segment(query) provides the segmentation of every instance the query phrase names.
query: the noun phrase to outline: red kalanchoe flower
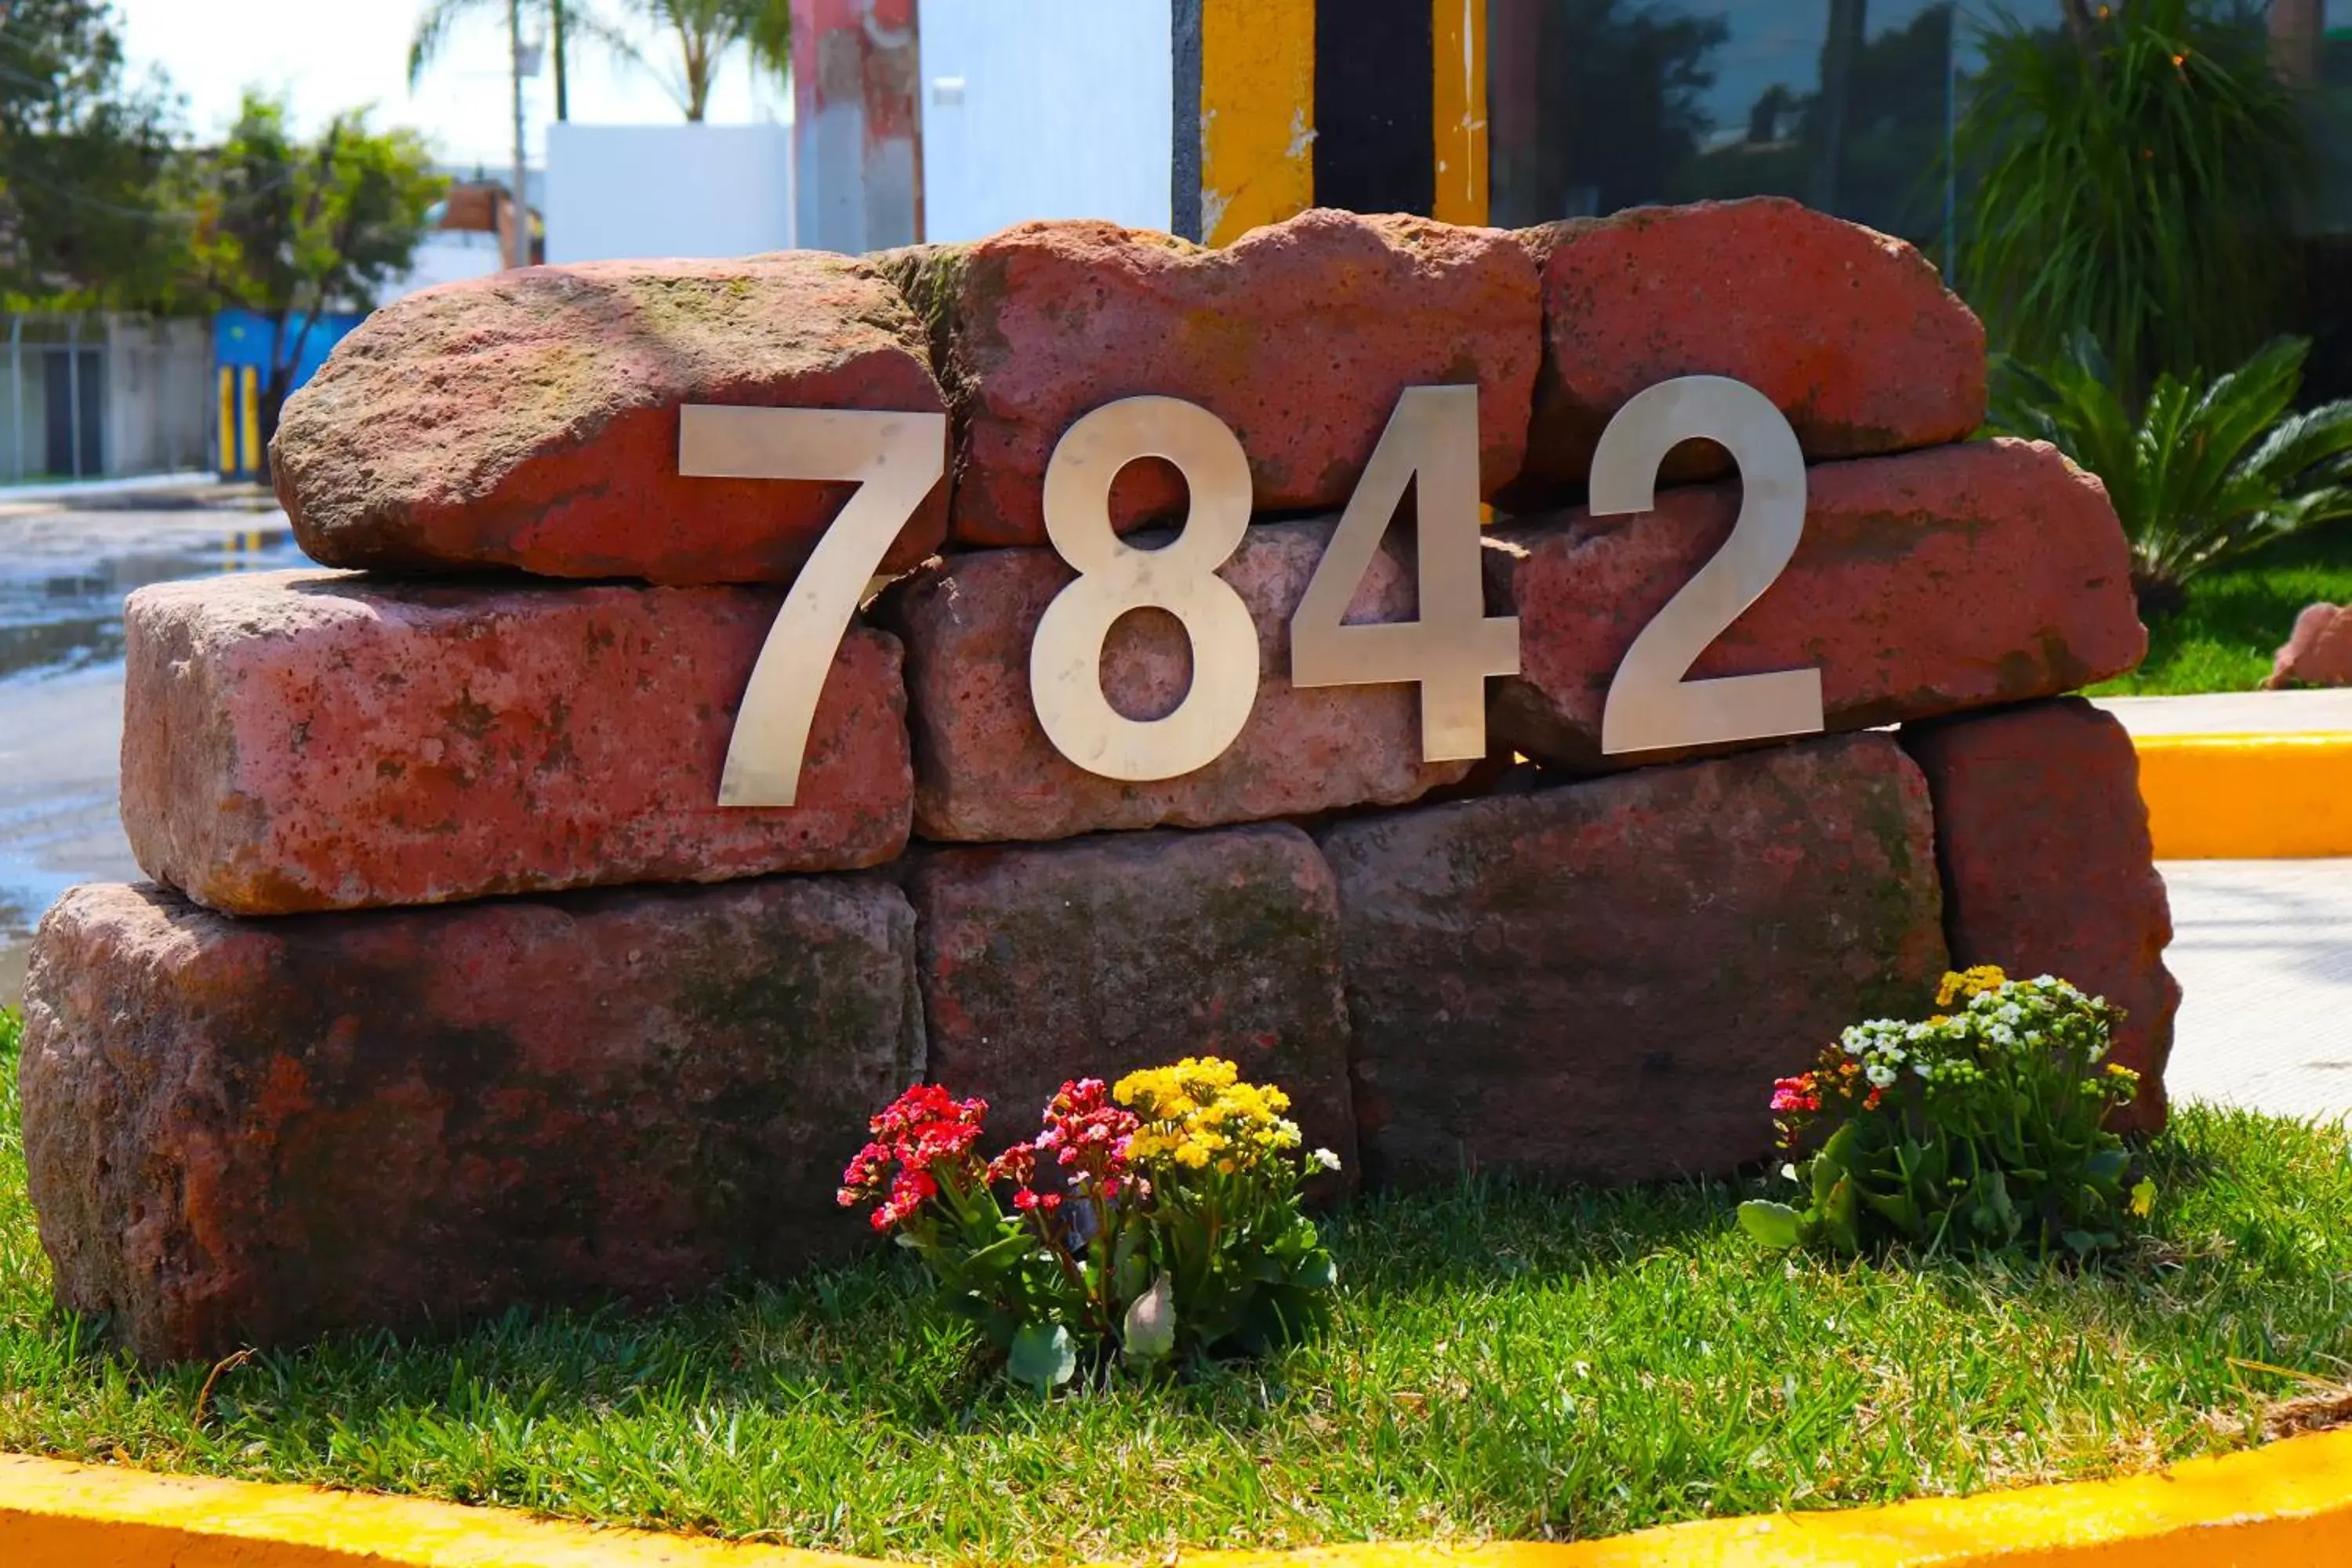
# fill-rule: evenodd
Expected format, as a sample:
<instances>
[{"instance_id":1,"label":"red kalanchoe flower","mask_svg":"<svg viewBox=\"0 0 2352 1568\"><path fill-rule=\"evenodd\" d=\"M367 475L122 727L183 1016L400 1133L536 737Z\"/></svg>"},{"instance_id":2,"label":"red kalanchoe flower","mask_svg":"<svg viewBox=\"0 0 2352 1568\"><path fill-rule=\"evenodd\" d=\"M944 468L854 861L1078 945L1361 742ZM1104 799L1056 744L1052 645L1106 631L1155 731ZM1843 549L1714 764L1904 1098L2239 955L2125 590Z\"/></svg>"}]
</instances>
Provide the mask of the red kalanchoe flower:
<instances>
[{"instance_id":1,"label":"red kalanchoe flower","mask_svg":"<svg viewBox=\"0 0 2352 1568\"><path fill-rule=\"evenodd\" d=\"M909 1089L868 1122L873 1138L845 1168L836 1200L845 1207L882 1195L887 1183L887 1197L870 1217L876 1230L887 1230L906 1221L940 1192L942 1179L960 1184L982 1181L985 1173L972 1152L982 1133L987 1103L979 1098L959 1100L936 1086L919 1084Z\"/></svg>"},{"instance_id":2,"label":"red kalanchoe flower","mask_svg":"<svg viewBox=\"0 0 2352 1568\"><path fill-rule=\"evenodd\" d=\"M937 1194L940 1184L928 1171L903 1168L893 1183L888 1199L870 1215L870 1223L877 1232L886 1232L912 1215L923 1204Z\"/></svg>"},{"instance_id":3,"label":"red kalanchoe flower","mask_svg":"<svg viewBox=\"0 0 2352 1568\"><path fill-rule=\"evenodd\" d=\"M1056 1160L1089 1194L1108 1201L1130 1189L1132 1182L1129 1158L1129 1141L1139 1122L1134 1113L1110 1103L1108 1084L1097 1078L1066 1082L1045 1110L1043 1130L1034 1142L1035 1152L1054 1151Z\"/></svg>"},{"instance_id":4,"label":"red kalanchoe flower","mask_svg":"<svg viewBox=\"0 0 2352 1568\"><path fill-rule=\"evenodd\" d=\"M868 1142L853 1160L844 1173L843 1184L836 1197L843 1206L851 1206L879 1194L887 1184L887 1168L894 1157L888 1147L879 1142Z\"/></svg>"},{"instance_id":5,"label":"red kalanchoe flower","mask_svg":"<svg viewBox=\"0 0 2352 1568\"><path fill-rule=\"evenodd\" d=\"M1013 1195L1013 1208L1022 1213L1038 1212L1050 1217L1062 1205L1064 1201L1062 1194L1051 1193L1041 1194L1024 1185Z\"/></svg>"},{"instance_id":6,"label":"red kalanchoe flower","mask_svg":"<svg viewBox=\"0 0 2352 1568\"><path fill-rule=\"evenodd\" d=\"M1814 1075L1808 1073L1795 1077L1775 1079L1769 1109L1776 1113L1819 1111L1821 1105Z\"/></svg>"},{"instance_id":7,"label":"red kalanchoe flower","mask_svg":"<svg viewBox=\"0 0 2352 1568\"><path fill-rule=\"evenodd\" d=\"M1025 1187L1033 1180L1035 1167L1036 1146L1029 1142L1018 1142L1009 1147L990 1163L987 1173L990 1182L1008 1182Z\"/></svg>"}]
</instances>

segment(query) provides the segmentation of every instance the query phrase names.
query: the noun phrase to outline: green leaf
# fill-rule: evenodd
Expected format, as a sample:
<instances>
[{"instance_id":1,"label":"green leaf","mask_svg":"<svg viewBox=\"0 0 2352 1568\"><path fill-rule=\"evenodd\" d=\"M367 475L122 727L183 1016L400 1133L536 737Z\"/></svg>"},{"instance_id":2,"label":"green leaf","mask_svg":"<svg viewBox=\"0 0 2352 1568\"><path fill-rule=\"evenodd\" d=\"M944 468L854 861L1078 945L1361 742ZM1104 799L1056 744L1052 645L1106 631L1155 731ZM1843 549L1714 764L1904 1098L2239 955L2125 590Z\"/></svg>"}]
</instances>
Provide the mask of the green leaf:
<instances>
[{"instance_id":1,"label":"green leaf","mask_svg":"<svg viewBox=\"0 0 2352 1568\"><path fill-rule=\"evenodd\" d=\"M1830 1194L1850 1167L1856 1140L1855 1123L1848 1121L1836 1130L1825 1142L1811 1163L1809 1174L1815 1206L1825 1206Z\"/></svg>"},{"instance_id":2,"label":"green leaf","mask_svg":"<svg viewBox=\"0 0 2352 1568\"><path fill-rule=\"evenodd\" d=\"M1135 1299L1126 1313L1122 1328L1122 1352L1127 1360L1146 1363L1162 1360L1171 1352L1175 1345L1177 1319L1171 1277L1163 1271L1148 1290Z\"/></svg>"},{"instance_id":3,"label":"green leaf","mask_svg":"<svg viewBox=\"0 0 2352 1568\"><path fill-rule=\"evenodd\" d=\"M1329 1252L1318 1247L1300 1262L1290 1277L1292 1286L1309 1290L1328 1290L1336 1285L1336 1263Z\"/></svg>"},{"instance_id":4,"label":"green leaf","mask_svg":"<svg viewBox=\"0 0 2352 1568\"><path fill-rule=\"evenodd\" d=\"M1822 1207L1822 1222L1832 1238L1842 1250L1851 1253L1860 1251L1862 1244L1854 1188L1851 1181L1842 1177L1833 1185Z\"/></svg>"},{"instance_id":5,"label":"green leaf","mask_svg":"<svg viewBox=\"0 0 2352 1568\"><path fill-rule=\"evenodd\" d=\"M1738 1205L1738 1216L1742 1228L1765 1246L1781 1249L1792 1248L1799 1245L1801 1233L1801 1217L1797 1210L1784 1204L1764 1200L1750 1200Z\"/></svg>"},{"instance_id":6,"label":"green leaf","mask_svg":"<svg viewBox=\"0 0 2352 1568\"><path fill-rule=\"evenodd\" d=\"M1115 1300L1131 1301L1146 1289L1150 1277L1148 1262L1141 1255L1142 1226L1130 1225L1121 1233L1114 1249L1112 1267L1112 1287Z\"/></svg>"},{"instance_id":7,"label":"green leaf","mask_svg":"<svg viewBox=\"0 0 2352 1568\"><path fill-rule=\"evenodd\" d=\"M2085 1175L2089 1181L2104 1185L2119 1181L2129 1163L2129 1152L2120 1147L2100 1151L2092 1154L2085 1163Z\"/></svg>"},{"instance_id":8,"label":"green leaf","mask_svg":"<svg viewBox=\"0 0 2352 1568\"><path fill-rule=\"evenodd\" d=\"M1069 1381L1075 1374L1076 1365L1076 1346L1066 1329L1060 1324L1026 1324L1016 1332L1009 1348L1006 1373L1015 1380L1045 1393Z\"/></svg>"},{"instance_id":9,"label":"green leaf","mask_svg":"<svg viewBox=\"0 0 2352 1568\"><path fill-rule=\"evenodd\" d=\"M1884 1215L1906 1236L1916 1237L1920 1230L1918 1210L1908 1192L1880 1194L1864 1191L1863 1197L1872 1209Z\"/></svg>"}]
</instances>

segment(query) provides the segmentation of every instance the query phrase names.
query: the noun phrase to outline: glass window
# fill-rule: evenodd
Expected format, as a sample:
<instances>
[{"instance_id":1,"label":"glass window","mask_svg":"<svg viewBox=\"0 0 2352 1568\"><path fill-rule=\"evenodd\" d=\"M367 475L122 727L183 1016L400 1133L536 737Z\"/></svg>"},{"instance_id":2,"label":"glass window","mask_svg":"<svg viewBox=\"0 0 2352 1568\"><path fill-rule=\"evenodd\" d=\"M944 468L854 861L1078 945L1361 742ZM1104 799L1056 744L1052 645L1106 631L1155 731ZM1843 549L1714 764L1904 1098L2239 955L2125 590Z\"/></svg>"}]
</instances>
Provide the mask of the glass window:
<instances>
[{"instance_id":1,"label":"glass window","mask_svg":"<svg viewBox=\"0 0 2352 1568\"><path fill-rule=\"evenodd\" d=\"M1950 0L1489 0L1492 222L1518 226L1648 204L1768 194L1784 195L1912 240L1940 258L1950 198L1946 150L1980 29L2005 14L2028 26L2056 26L2058 0L2018 0L2005 6Z\"/></svg>"}]
</instances>

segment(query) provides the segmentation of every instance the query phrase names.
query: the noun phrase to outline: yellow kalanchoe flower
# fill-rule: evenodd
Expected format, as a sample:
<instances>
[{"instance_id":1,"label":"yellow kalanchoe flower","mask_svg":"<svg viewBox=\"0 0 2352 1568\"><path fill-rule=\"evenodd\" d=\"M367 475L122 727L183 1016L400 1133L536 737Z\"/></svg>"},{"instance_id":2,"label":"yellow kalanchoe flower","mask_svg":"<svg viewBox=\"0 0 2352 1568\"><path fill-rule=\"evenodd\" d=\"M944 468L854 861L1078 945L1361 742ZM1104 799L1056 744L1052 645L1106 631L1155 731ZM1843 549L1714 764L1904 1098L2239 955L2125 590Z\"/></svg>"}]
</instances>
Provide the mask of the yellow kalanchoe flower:
<instances>
[{"instance_id":1,"label":"yellow kalanchoe flower","mask_svg":"<svg viewBox=\"0 0 2352 1568\"><path fill-rule=\"evenodd\" d=\"M1284 1116L1291 1102L1281 1088L1242 1081L1235 1064L1218 1058L1186 1058L1174 1065L1131 1073L1114 1085L1114 1099L1136 1111L1142 1122L1129 1141L1129 1154L1140 1163L1169 1162L1186 1169L1202 1170L1213 1164L1226 1174L1255 1165L1263 1156L1299 1146L1299 1129Z\"/></svg>"},{"instance_id":2,"label":"yellow kalanchoe flower","mask_svg":"<svg viewBox=\"0 0 2352 1568\"><path fill-rule=\"evenodd\" d=\"M1937 1005L1940 1007L1969 1000L1978 995L1996 991L2008 983L2008 977L2000 967L1993 965L1977 965L1961 972L1945 973L1937 995Z\"/></svg>"}]
</instances>

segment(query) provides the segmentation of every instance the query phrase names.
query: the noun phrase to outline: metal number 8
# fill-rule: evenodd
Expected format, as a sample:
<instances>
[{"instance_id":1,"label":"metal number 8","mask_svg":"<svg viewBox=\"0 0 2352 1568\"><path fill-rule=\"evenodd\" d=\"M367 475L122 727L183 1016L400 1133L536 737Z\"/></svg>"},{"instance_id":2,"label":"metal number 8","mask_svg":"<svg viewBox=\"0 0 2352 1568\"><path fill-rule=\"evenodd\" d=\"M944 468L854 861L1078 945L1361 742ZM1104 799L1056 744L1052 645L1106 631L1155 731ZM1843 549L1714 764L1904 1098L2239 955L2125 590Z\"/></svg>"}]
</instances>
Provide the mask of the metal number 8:
<instances>
[{"instance_id":1,"label":"metal number 8","mask_svg":"<svg viewBox=\"0 0 2352 1568\"><path fill-rule=\"evenodd\" d=\"M1249 522L1253 489L1246 458L1234 432L1206 408L1165 396L1136 396L1108 404L1082 417L1062 438L1050 459L1043 487L1043 517L1051 543L1079 575L1049 602L1031 645L1030 671L1034 706L1048 739L1068 759L1097 775L1139 783L1180 776L1213 762L1237 737L1254 709L1260 672L1259 639L1248 608L1234 589L1214 574L1240 545ZM1176 709L1158 720L1131 720L1111 707L1099 680L1104 642L1113 624L1129 611L1148 606L1164 609L1182 623L1192 648L1191 688ZM1185 524L1174 541L1157 550L1138 549L1117 537L1108 516L1111 484L1123 467L1146 456L1165 458L1184 475L1191 500Z\"/></svg>"}]
</instances>

